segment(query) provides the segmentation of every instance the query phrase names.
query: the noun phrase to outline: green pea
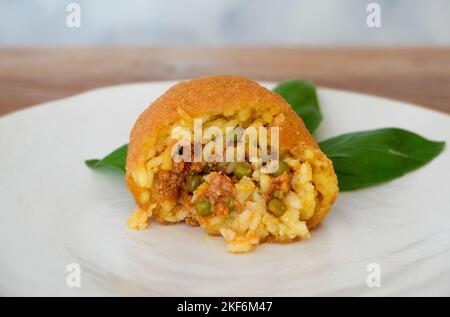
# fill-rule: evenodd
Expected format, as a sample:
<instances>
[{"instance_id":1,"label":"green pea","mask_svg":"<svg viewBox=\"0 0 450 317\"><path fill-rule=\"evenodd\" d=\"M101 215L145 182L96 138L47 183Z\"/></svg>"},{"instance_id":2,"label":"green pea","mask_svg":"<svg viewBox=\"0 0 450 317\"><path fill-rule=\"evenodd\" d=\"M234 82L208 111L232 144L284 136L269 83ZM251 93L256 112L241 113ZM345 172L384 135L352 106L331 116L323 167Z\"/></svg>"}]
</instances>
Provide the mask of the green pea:
<instances>
[{"instance_id":1,"label":"green pea","mask_svg":"<svg viewBox=\"0 0 450 317\"><path fill-rule=\"evenodd\" d=\"M187 184L187 188L190 193L193 193L202 182L202 177L199 175L193 175L190 179Z\"/></svg>"},{"instance_id":2,"label":"green pea","mask_svg":"<svg viewBox=\"0 0 450 317\"><path fill-rule=\"evenodd\" d=\"M277 191L273 192L272 196L275 198L280 199L280 200L283 199L284 195L285 194L281 191Z\"/></svg>"},{"instance_id":3,"label":"green pea","mask_svg":"<svg viewBox=\"0 0 450 317\"><path fill-rule=\"evenodd\" d=\"M280 159L278 169L272 174L275 176L279 176L283 174L285 172L290 170L290 168L288 164L284 161L281 161Z\"/></svg>"},{"instance_id":4,"label":"green pea","mask_svg":"<svg viewBox=\"0 0 450 317\"><path fill-rule=\"evenodd\" d=\"M213 166L212 166L208 164L209 165L205 165L202 170L202 174L203 173L207 174L213 171Z\"/></svg>"},{"instance_id":5,"label":"green pea","mask_svg":"<svg viewBox=\"0 0 450 317\"><path fill-rule=\"evenodd\" d=\"M282 201L278 199L275 198L270 200L267 206L268 206L269 211L273 214L278 217L282 216L286 210L286 207Z\"/></svg>"},{"instance_id":6,"label":"green pea","mask_svg":"<svg viewBox=\"0 0 450 317\"><path fill-rule=\"evenodd\" d=\"M230 198L227 202L227 206L230 211L234 211L236 208L236 202L235 200Z\"/></svg>"},{"instance_id":7,"label":"green pea","mask_svg":"<svg viewBox=\"0 0 450 317\"><path fill-rule=\"evenodd\" d=\"M245 176L251 176L253 172L253 169L250 163L239 162L235 164L233 173L236 178L240 180L241 179Z\"/></svg>"},{"instance_id":8,"label":"green pea","mask_svg":"<svg viewBox=\"0 0 450 317\"><path fill-rule=\"evenodd\" d=\"M206 216L210 214L211 210L211 204L209 200L200 200L195 203L195 205L196 213L200 216Z\"/></svg>"}]
</instances>

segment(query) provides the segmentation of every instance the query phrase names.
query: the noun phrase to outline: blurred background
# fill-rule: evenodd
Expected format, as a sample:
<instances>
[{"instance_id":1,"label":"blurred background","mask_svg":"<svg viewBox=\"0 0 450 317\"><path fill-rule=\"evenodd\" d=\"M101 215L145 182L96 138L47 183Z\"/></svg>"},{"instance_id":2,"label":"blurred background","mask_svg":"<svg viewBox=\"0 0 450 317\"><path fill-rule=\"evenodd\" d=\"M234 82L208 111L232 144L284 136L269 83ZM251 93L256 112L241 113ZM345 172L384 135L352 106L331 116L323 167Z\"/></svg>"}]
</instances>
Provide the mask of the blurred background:
<instances>
[{"instance_id":1,"label":"blurred background","mask_svg":"<svg viewBox=\"0 0 450 317\"><path fill-rule=\"evenodd\" d=\"M441 46L450 44L450 0L380 0L376 1L358 0L165 0L125 0L121 1L101 0L0 0L0 46L66 46L95 45L109 46L126 45L194 45L198 44L219 45L296 46ZM81 28L70 28L66 26L67 5L72 2L78 4L81 9ZM381 28L370 28L366 25L367 5L373 2L379 4L381 11Z\"/></svg>"},{"instance_id":2,"label":"blurred background","mask_svg":"<svg viewBox=\"0 0 450 317\"><path fill-rule=\"evenodd\" d=\"M137 82L187 79L207 75L228 74L245 76L255 80L275 82L293 78L302 78L321 86L372 94L414 103L450 113L450 0L113 0L0 0L0 116L33 105L101 87Z\"/></svg>"}]
</instances>

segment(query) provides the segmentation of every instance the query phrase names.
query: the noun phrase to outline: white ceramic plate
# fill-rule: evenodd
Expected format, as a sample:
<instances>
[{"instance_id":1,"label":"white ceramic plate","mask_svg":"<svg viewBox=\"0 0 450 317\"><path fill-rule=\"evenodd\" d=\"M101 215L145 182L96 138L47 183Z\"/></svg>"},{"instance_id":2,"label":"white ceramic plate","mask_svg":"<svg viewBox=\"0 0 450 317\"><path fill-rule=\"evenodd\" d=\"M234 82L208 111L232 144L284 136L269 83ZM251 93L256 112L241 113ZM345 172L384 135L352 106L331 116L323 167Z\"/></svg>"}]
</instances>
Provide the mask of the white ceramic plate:
<instances>
[{"instance_id":1,"label":"white ceramic plate","mask_svg":"<svg viewBox=\"0 0 450 317\"><path fill-rule=\"evenodd\" d=\"M450 194L448 184L450 173L450 157L448 148L430 164L417 171L384 185L340 195L329 216L312 234L312 239L285 245L263 244L250 254L234 255L226 252L223 239L208 236L199 229L184 225L163 226L153 222L149 230L141 232L127 230L125 222L135 206L124 185L122 175L90 170L84 165L83 160L101 156L127 142L129 131L140 112L173 83L164 82L126 85L107 88L52 102L0 118L0 295L164 295L223 296L384 295L450 295ZM450 141L450 117L446 115L395 101L329 89L319 89L319 98L325 118L316 136L319 140L346 132L392 126L406 128L432 139ZM68 263L78 263L81 268L81 287L70 288L66 284ZM381 267L381 287L368 288L366 280L370 273L366 269L371 262Z\"/></svg>"}]
</instances>

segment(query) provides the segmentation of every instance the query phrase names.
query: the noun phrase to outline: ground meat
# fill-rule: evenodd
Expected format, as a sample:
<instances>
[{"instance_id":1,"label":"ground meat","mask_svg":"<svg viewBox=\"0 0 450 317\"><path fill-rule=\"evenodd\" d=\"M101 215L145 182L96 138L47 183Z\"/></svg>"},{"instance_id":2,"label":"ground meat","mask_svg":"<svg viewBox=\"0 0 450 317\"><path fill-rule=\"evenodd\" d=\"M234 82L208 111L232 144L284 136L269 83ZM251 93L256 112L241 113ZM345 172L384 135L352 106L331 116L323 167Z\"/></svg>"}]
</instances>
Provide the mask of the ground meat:
<instances>
[{"instance_id":1,"label":"ground meat","mask_svg":"<svg viewBox=\"0 0 450 317\"><path fill-rule=\"evenodd\" d=\"M192 162L194 163L190 163L190 171L193 173L202 171L203 167L201 163L199 162Z\"/></svg>"},{"instance_id":2,"label":"ground meat","mask_svg":"<svg viewBox=\"0 0 450 317\"><path fill-rule=\"evenodd\" d=\"M210 175L210 180L208 189L206 195L210 200L212 204L213 204L224 198L228 198L228 197L232 196L233 188L233 183L229 177L218 172L212 172Z\"/></svg>"},{"instance_id":3,"label":"ground meat","mask_svg":"<svg viewBox=\"0 0 450 317\"><path fill-rule=\"evenodd\" d=\"M185 219L185 223L192 226L198 226L199 224L197 220L196 220L194 215L193 214L189 214Z\"/></svg>"},{"instance_id":4,"label":"ground meat","mask_svg":"<svg viewBox=\"0 0 450 317\"><path fill-rule=\"evenodd\" d=\"M212 210L215 215L225 216L225 217L229 215L228 201L233 198L233 183L229 176L223 174L219 172L212 172L210 175L210 179L208 188L204 195L211 202L212 206Z\"/></svg>"},{"instance_id":5,"label":"ground meat","mask_svg":"<svg viewBox=\"0 0 450 317\"><path fill-rule=\"evenodd\" d=\"M264 197L266 200L271 197L274 192L279 191L286 193L290 191L291 187L290 182L291 184L291 179L292 177L290 173L286 172L281 175L277 177L272 178L270 186L268 190L264 195Z\"/></svg>"},{"instance_id":6,"label":"ground meat","mask_svg":"<svg viewBox=\"0 0 450 317\"><path fill-rule=\"evenodd\" d=\"M166 200L175 201L193 214L195 212L195 208L191 201L191 197L186 189L186 181L193 175L205 171L205 166L202 166L201 163L188 163L180 162L174 164L171 171L159 170L155 176L157 193L157 201L160 203ZM219 172L211 172L209 184L207 191L202 196L210 201L212 205L212 210L215 215L228 216L229 212L228 203L233 196L233 182L230 177ZM193 218L185 220L194 226L197 221ZM206 167L211 169L211 166Z\"/></svg>"},{"instance_id":7,"label":"ground meat","mask_svg":"<svg viewBox=\"0 0 450 317\"><path fill-rule=\"evenodd\" d=\"M183 161L178 163L174 163L172 170L168 171L164 170L159 170L156 174L156 187L158 191L158 202L161 202L165 200L173 200L177 201L181 193L182 187L184 184L184 180L188 171Z\"/></svg>"},{"instance_id":8,"label":"ground meat","mask_svg":"<svg viewBox=\"0 0 450 317\"><path fill-rule=\"evenodd\" d=\"M214 206L214 213L219 216L228 217L229 213L229 209L227 205L223 202L216 202Z\"/></svg>"}]
</instances>

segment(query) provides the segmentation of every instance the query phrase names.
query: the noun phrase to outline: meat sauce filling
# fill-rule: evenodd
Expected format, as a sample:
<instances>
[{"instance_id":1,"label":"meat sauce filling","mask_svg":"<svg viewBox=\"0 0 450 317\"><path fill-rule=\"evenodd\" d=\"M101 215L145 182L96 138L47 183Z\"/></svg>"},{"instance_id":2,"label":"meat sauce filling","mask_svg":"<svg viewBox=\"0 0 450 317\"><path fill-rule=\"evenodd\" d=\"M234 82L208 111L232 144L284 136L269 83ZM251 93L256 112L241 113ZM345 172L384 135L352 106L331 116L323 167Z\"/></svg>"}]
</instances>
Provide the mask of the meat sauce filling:
<instances>
[{"instance_id":1,"label":"meat sauce filling","mask_svg":"<svg viewBox=\"0 0 450 317\"><path fill-rule=\"evenodd\" d=\"M218 163L207 163L209 164L179 162L174 164L172 170L159 170L155 175L157 194L157 202L160 203L167 200L176 201L180 207L191 212L186 219L187 224L197 225L195 214L202 216L217 215L223 217L228 217L231 211L241 211L243 207L234 196L234 186L239 180L235 173L227 173L227 169L226 165ZM279 176L273 177L269 189L262 195L267 202L278 198L291 190L291 174L287 171L283 171ZM208 177L208 185L197 194L193 202L193 190L199 188L203 183L206 176ZM248 177L253 171L250 164L245 163L249 169Z\"/></svg>"}]
</instances>

